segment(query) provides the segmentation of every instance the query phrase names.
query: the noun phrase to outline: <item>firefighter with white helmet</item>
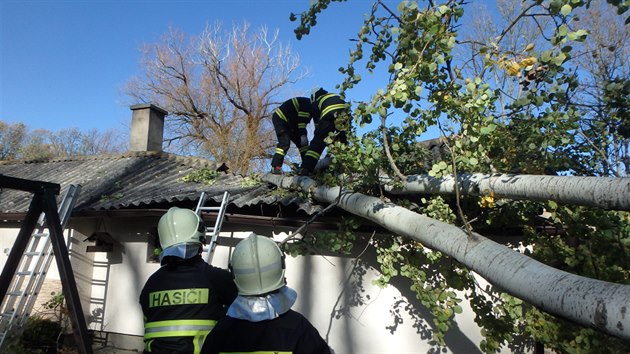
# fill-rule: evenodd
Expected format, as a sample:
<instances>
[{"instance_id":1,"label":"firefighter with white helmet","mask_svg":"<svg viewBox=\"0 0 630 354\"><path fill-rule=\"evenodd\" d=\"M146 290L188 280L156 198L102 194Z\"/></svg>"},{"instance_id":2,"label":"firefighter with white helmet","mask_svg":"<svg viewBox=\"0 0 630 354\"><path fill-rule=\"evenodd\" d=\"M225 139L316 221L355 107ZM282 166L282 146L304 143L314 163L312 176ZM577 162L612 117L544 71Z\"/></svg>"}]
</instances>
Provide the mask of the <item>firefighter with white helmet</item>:
<instances>
[{"instance_id":1,"label":"firefighter with white helmet","mask_svg":"<svg viewBox=\"0 0 630 354\"><path fill-rule=\"evenodd\" d=\"M145 283L139 299L144 315L145 332L144 336L145 348L144 353L199 353L204 340L219 319L225 316L226 310L238 294L230 272L211 266L201 259L202 246L205 241L205 225L200 217L192 210L172 207L160 219L158 225L158 233L162 250L160 256L161 266Z\"/></svg>"},{"instance_id":2,"label":"firefighter with white helmet","mask_svg":"<svg viewBox=\"0 0 630 354\"><path fill-rule=\"evenodd\" d=\"M284 254L272 239L252 233L235 247L231 257L230 266L239 295L229 308L226 316L218 322L214 329L207 337L201 353L246 352L279 352L313 354L331 354L330 348L312 324L301 314L291 309L297 298L297 293L286 285Z\"/></svg>"}]
</instances>

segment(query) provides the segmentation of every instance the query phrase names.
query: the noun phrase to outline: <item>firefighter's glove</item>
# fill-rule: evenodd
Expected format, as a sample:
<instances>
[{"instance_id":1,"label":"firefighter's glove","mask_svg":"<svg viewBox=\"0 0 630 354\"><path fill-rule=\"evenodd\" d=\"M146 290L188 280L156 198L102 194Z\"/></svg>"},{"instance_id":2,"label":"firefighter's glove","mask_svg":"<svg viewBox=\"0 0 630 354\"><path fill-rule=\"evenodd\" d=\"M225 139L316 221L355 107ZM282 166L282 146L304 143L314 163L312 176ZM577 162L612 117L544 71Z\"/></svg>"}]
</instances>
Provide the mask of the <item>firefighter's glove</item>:
<instances>
[{"instance_id":1,"label":"firefighter's glove","mask_svg":"<svg viewBox=\"0 0 630 354\"><path fill-rule=\"evenodd\" d=\"M309 144L309 143L308 139L306 135L302 135L301 134L300 139L301 146L308 146Z\"/></svg>"}]
</instances>

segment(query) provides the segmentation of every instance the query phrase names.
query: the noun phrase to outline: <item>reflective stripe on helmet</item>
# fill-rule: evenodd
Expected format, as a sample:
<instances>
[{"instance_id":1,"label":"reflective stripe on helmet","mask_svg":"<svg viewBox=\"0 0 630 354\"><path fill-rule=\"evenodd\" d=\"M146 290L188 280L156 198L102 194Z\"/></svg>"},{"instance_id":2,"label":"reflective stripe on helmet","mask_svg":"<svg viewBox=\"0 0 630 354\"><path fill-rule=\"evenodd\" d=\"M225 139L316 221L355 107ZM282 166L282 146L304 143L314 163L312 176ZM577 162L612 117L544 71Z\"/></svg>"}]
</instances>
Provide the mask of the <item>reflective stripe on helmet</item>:
<instances>
[{"instance_id":1,"label":"reflective stripe on helmet","mask_svg":"<svg viewBox=\"0 0 630 354\"><path fill-rule=\"evenodd\" d=\"M233 272L235 276L242 275L246 275L265 272L271 270L277 269L283 267L282 261L280 259L279 261L256 268L233 268Z\"/></svg>"}]
</instances>

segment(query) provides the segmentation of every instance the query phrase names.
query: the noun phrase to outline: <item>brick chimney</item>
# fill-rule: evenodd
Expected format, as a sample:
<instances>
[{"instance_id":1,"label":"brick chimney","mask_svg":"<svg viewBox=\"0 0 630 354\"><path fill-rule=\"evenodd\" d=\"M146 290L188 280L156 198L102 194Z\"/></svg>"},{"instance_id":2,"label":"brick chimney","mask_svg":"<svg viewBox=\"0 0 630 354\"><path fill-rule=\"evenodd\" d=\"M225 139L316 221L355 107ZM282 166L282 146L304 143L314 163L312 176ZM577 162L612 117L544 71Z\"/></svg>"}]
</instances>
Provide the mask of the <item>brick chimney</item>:
<instances>
[{"instance_id":1,"label":"brick chimney","mask_svg":"<svg viewBox=\"0 0 630 354\"><path fill-rule=\"evenodd\" d=\"M169 113L156 105L148 104L137 104L130 107L132 111L131 136L130 147L130 151L162 151L164 123L164 117Z\"/></svg>"}]
</instances>

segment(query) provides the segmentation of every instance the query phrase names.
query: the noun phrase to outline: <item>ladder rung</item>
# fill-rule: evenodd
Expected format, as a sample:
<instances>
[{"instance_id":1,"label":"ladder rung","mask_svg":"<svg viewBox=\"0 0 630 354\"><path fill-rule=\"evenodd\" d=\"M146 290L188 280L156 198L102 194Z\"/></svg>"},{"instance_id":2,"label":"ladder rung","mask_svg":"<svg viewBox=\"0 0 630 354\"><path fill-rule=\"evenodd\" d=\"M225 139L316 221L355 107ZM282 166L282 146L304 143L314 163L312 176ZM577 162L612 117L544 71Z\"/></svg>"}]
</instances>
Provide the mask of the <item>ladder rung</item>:
<instances>
[{"instance_id":1,"label":"ladder rung","mask_svg":"<svg viewBox=\"0 0 630 354\"><path fill-rule=\"evenodd\" d=\"M14 324L23 323L32 309L43 283L43 278L47 273L51 258L54 254L50 241L51 233L42 231L45 224L45 213L42 213L38 221L39 226L39 230L31 234L27 252L22 253L22 260L19 265L20 269L12 275L16 277L22 277L19 283L14 283L13 291L4 294L14 297L13 301L18 301L15 307L8 309L3 309L7 312L0 313L0 317L9 319L2 321L2 326L0 326L0 347L2 347L7 335ZM62 231L65 229L68 221L81 188L79 185L70 185L66 194L58 207L59 220ZM22 287L22 281L27 281L26 286Z\"/></svg>"},{"instance_id":2,"label":"ladder rung","mask_svg":"<svg viewBox=\"0 0 630 354\"><path fill-rule=\"evenodd\" d=\"M199 210L206 211L220 211L221 209L221 207L200 207Z\"/></svg>"},{"instance_id":3,"label":"ladder rung","mask_svg":"<svg viewBox=\"0 0 630 354\"><path fill-rule=\"evenodd\" d=\"M14 291L10 292L7 292L6 295L13 296L20 296L24 295L24 292L22 291Z\"/></svg>"}]
</instances>

